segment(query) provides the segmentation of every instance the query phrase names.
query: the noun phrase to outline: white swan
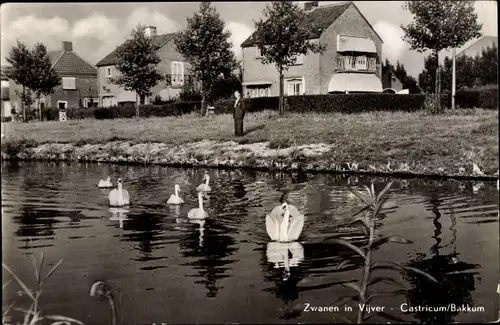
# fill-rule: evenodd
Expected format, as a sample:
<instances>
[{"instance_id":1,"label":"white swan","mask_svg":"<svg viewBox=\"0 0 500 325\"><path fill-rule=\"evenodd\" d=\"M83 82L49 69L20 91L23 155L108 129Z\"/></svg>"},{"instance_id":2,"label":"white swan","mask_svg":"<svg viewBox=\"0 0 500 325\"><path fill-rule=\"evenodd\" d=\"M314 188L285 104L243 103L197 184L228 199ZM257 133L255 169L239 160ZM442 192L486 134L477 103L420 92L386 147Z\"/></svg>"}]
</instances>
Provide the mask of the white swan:
<instances>
[{"instance_id":1,"label":"white swan","mask_svg":"<svg viewBox=\"0 0 500 325\"><path fill-rule=\"evenodd\" d=\"M204 219L208 217L208 213L203 209L203 196L202 192L198 192L198 197L199 207L197 208L191 209L188 213L187 217L190 219Z\"/></svg>"},{"instance_id":2,"label":"white swan","mask_svg":"<svg viewBox=\"0 0 500 325\"><path fill-rule=\"evenodd\" d=\"M127 190L123 189L122 180L121 178L118 178L117 183L118 188L117 189L113 189L109 194L109 202L110 206L128 206L130 202L129 198L129 194Z\"/></svg>"},{"instance_id":3,"label":"white swan","mask_svg":"<svg viewBox=\"0 0 500 325\"><path fill-rule=\"evenodd\" d=\"M271 240L281 242L287 242L296 241L299 237L302 231L304 224L304 216L300 213L296 207L285 202L281 206L277 206L272 210L270 214L266 215L266 229Z\"/></svg>"},{"instance_id":4,"label":"white swan","mask_svg":"<svg viewBox=\"0 0 500 325\"><path fill-rule=\"evenodd\" d=\"M209 187L209 182L210 178L208 174L205 174L204 178L205 182L206 183L201 184L197 187L197 191L202 192L210 192L211 190L210 185Z\"/></svg>"},{"instance_id":5,"label":"white swan","mask_svg":"<svg viewBox=\"0 0 500 325\"><path fill-rule=\"evenodd\" d=\"M97 186L100 188L109 188L113 187L113 185L111 181L111 177L109 175L106 180L100 180Z\"/></svg>"},{"instance_id":6,"label":"white swan","mask_svg":"<svg viewBox=\"0 0 500 325\"><path fill-rule=\"evenodd\" d=\"M167 202L167 204L183 204L184 202L184 200L179 196L180 186L176 184L174 187L175 193L176 194L172 194Z\"/></svg>"}]
</instances>

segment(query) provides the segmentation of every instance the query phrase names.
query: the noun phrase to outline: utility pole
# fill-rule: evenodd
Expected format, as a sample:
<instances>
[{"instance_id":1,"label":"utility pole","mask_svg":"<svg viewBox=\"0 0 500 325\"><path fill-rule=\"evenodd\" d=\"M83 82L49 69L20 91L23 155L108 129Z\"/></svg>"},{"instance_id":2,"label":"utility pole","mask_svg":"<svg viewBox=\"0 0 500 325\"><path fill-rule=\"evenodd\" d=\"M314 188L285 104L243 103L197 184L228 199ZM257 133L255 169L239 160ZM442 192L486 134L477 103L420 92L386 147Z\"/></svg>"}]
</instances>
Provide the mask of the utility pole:
<instances>
[{"instance_id":1,"label":"utility pole","mask_svg":"<svg viewBox=\"0 0 500 325\"><path fill-rule=\"evenodd\" d=\"M456 83L456 50L457 49L453 48L452 57L452 92L451 105L453 111L455 108L455 103Z\"/></svg>"}]
</instances>

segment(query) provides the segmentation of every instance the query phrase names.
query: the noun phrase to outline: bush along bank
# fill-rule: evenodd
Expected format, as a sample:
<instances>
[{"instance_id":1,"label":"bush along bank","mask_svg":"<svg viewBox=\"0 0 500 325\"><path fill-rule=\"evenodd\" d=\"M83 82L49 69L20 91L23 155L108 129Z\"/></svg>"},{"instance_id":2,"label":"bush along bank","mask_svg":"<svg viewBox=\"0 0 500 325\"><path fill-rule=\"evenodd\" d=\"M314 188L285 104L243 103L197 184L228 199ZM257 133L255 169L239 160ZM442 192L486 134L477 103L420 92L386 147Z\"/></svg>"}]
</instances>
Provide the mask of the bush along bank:
<instances>
[{"instance_id":1,"label":"bush along bank","mask_svg":"<svg viewBox=\"0 0 500 325\"><path fill-rule=\"evenodd\" d=\"M433 95L417 94L339 94L291 96L286 98L287 111L295 113L306 113L310 112L317 113L333 112L348 113L360 113L374 111L403 111L412 112L424 109L426 98ZM498 109L498 87L491 87L486 89L468 90L459 90L456 94L456 106L463 108L475 108ZM67 110L67 119L77 119L92 118L99 119L134 118L136 113L134 105L125 105L123 106L80 108L71 108ZM200 111L201 101L192 101L190 102L176 102L159 105L141 105L139 109L141 117L155 117L178 116ZM259 98L244 98L244 104L247 112L257 112L267 110L278 110L279 102L279 97L261 97ZM215 107L215 114L231 114L234 106L234 99L219 100L211 104ZM41 117L45 120L59 120L59 112L58 108L44 108ZM441 106L450 108L451 100L451 95L441 95Z\"/></svg>"},{"instance_id":2,"label":"bush along bank","mask_svg":"<svg viewBox=\"0 0 500 325\"><path fill-rule=\"evenodd\" d=\"M2 160L78 161L83 162L156 164L183 167L244 168L273 171L335 172L341 172L365 174L375 174L401 176L430 176L477 179L498 179L498 171L487 174L474 168L474 161L470 158L464 158L459 162L443 161L441 167L428 162L392 161L385 163L378 163L347 161L339 161L333 146L322 144L304 145L281 149L274 149L269 147L269 142L263 142L248 144L239 144L233 141L221 142L205 140L193 143L178 145L169 145L162 143L143 143L137 144L127 141L117 141L104 144L86 144L82 146L55 143L38 145L24 141L2 143Z\"/></svg>"}]
</instances>

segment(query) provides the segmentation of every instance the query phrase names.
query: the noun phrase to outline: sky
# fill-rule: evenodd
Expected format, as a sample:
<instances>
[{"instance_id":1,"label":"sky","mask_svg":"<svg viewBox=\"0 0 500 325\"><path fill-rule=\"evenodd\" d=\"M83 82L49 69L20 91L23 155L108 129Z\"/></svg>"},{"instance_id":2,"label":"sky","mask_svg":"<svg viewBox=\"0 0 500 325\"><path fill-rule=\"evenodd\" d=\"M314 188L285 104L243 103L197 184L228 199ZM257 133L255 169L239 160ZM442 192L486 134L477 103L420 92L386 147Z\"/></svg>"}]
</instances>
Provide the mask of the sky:
<instances>
[{"instance_id":1,"label":"sky","mask_svg":"<svg viewBox=\"0 0 500 325\"><path fill-rule=\"evenodd\" d=\"M169 2L79 3L67 3L12 3L2 4L0 8L1 22L1 65L6 63L5 56L18 39L30 46L41 40L49 50L61 49L61 41L73 41L73 50L90 63L95 64L126 39L137 24L156 25L158 34L168 33L178 31L186 26L186 19L199 9L199 2ZM358 8L384 40L383 59L387 58L394 63L398 60L404 64L409 74L417 77L423 68L424 54L409 50L408 46L402 39L403 33L399 25L409 23L412 19L411 14L404 10L400 1L354 1ZM237 56L241 55L240 44L254 31L254 21L260 18L266 2L213 2L226 24L226 28L232 33L231 40ZM476 1L475 6L479 21L483 24L482 35L497 36L497 6L495 1ZM320 1L319 6L333 3L328 1ZM449 53L443 53L442 58Z\"/></svg>"}]
</instances>

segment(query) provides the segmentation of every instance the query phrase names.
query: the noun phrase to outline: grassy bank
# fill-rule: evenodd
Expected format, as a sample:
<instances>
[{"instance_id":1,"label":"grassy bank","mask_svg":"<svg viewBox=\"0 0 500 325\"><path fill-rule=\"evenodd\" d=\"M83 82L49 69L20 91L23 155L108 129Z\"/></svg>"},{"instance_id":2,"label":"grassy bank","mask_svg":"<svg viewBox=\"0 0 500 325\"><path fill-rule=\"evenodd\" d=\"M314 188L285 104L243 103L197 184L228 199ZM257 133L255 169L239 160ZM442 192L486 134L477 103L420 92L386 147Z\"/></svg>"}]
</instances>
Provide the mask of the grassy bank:
<instances>
[{"instance_id":1,"label":"grassy bank","mask_svg":"<svg viewBox=\"0 0 500 325\"><path fill-rule=\"evenodd\" d=\"M290 114L279 119L275 112L250 113L245 119L245 135L240 138L233 137L233 121L231 115L221 115L204 118L193 115L159 118L100 120L77 120L64 122L2 123L2 158L7 159L63 159L88 161L138 162L173 164L270 168L286 168L314 170L333 170L346 169L377 172L398 172L431 175L474 175L472 168L474 162L486 175L498 174L498 111L477 109L452 111L441 115L428 115L423 112L410 113L396 112L375 112L359 114Z\"/></svg>"}]
</instances>

